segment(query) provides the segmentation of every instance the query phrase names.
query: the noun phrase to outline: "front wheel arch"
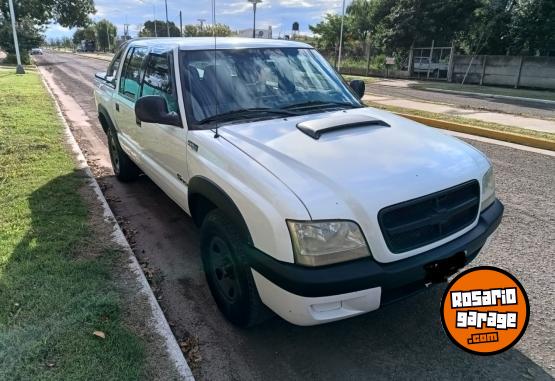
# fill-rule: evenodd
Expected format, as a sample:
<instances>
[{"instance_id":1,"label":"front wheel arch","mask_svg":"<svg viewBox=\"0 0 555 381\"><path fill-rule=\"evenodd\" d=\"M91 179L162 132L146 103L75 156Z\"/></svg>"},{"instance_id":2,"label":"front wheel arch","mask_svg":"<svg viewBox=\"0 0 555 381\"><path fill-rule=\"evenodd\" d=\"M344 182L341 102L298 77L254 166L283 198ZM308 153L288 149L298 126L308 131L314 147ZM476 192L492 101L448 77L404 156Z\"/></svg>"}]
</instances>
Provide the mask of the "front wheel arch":
<instances>
[{"instance_id":1,"label":"front wheel arch","mask_svg":"<svg viewBox=\"0 0 555 381\"><path fill-rule=\"evenodd\" d=\"M219 186L209 179L202 176L195 176L189 180L188 189L188 201L190 213L197 227L201 227L205 217L214 209L219 209L233 222L248 244L253 245L252 238L246 222L242 214L237 206L230 196Z\"/></svg>"}]
</instances>

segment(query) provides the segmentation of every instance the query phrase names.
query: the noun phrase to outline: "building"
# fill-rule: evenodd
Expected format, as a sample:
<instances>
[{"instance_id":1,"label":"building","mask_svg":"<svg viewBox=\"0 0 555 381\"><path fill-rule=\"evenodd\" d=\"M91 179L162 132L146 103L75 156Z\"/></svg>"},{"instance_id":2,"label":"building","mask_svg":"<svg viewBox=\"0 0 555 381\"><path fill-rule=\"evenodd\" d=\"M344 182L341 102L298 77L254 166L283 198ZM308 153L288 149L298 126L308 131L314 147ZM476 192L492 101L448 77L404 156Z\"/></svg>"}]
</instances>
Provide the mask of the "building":
<instances>
[{"instance_id":1,"label":"building","mask_svg":"<svg viewBox=\"0 0 555 381\"><path fill-rule=\"evenodd\" d=\"M266 29L256 29L256 38L262 38L271 39L272 37L272 27L270 26ZM252 37L253 28L248 28L250 29L238 30L236 34L240 37Z\"/></svg>"}]
</instances>

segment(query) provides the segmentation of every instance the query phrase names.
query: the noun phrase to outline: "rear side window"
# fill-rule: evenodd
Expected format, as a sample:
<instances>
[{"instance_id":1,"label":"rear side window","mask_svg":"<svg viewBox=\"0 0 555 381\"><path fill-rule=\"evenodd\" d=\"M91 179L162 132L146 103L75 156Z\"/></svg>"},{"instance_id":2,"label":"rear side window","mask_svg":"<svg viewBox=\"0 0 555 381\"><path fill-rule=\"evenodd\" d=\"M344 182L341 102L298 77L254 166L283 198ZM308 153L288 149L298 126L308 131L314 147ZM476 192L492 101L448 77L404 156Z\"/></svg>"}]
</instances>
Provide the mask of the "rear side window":
<instances>
[{"instance_id":1,"label":"rear side window","mask_svg":"<svg viewBox=\"0 0 555 381\"><path fill-rule=\"evenodd\" d=\"M171 53L164 53L160 54L156 53L151 53L149 56L146 67L141 96L156 95L165 98L170 112L178 112L178 106L174 79L172 75L171 64Z\"/></svg>"},{"instance_id":2,"label":"rear side window","mask_svg":"<svg viewBox=\"0 0 555 381\"><path fill-rule=\"evenodd\" d=\"M137 47L130 50L126 58L123 69L120 82L120 92L126 97L133 101L137 99L140 89L141 78L143 73L142 68L145 57L148 51L148 48Z\"/></svg>"},{"instance_id":3,"label":"rear side window","mask_svg":"<svg viewBox=\"0 0 555 381\"><path fill-rule=\"evenodd\" d=\"M115 77L117 74L125 49L126 48L122 47L117 54L116 54L108 67L106 74L107 74L107 77Z\"/></svg>"}]
</instances>

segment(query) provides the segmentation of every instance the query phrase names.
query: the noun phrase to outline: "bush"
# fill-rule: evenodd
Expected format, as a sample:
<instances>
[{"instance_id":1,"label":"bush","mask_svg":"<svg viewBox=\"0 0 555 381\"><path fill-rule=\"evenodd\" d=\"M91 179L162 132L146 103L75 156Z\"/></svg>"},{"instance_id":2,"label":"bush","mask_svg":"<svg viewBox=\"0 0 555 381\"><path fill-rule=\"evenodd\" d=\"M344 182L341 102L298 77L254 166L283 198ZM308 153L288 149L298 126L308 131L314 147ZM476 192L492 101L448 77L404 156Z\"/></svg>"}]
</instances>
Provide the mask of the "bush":
<instances>
[{"instance_id":1,"label":"bush","mask_svg":"<svg viewBox=\"0 0 555 381\"><path fill-rule=\"evenodd\" d=\"M17 63L17 59L16 55L12 53L8 53L3 63L5 64L12 65L16 65ZM31 64L31 62L30 55L26 53L22 53L21 56L21 60L23 65L27 65Z\"/></svg>"}]
</instances>

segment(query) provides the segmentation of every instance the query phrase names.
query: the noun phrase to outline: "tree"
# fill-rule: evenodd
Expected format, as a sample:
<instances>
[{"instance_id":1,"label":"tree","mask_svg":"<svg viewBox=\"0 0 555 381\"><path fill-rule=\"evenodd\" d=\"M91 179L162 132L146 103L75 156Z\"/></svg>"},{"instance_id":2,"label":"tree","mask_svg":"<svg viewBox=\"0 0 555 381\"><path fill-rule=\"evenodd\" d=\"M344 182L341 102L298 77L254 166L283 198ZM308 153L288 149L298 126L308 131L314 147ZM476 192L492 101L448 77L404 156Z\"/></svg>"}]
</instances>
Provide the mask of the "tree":
<instances>
[{"instance_id":1,"label":"tree","mask_svg":"<svg viewBox=\"0 0 555 381\"><path fill-rule=\"evenodd\" d=\"M115 47L115 38L117 35L117 27L109 21L105 19L98 21L95 25L97 41L97 48L104 50L109 50Z\"/></svg>"},{"instance_id":2,"label":"tree","mask_svg":"<svg viewBox=\"0 0 555 381\"><path fill-rule=\"evenodd\" d=\"M42 34L44 28L36 27L32 19L21 19L16 27L19 43L20 52L23 63L29 63L30 61L28 51L33 48L40 46L44 41ZM15 58L11 57L15 54L15 48L13 42L13 36L11 24L8 22L6 23L0 22L0 45L8 54L7 62L11 63L15 63Z\"/></svg>"},{"instance_id":3,"label":"tree","mask_svg":"<svg viewBox=\"0 0 555 381\"><path fill-rule=\"evenodd\" d=\"M329 51L337 49L339 45L341 25L341 15L327 13L323 21L314 26L310 25L309 28L317 37L317 44L321 49ZM348 40L350 33L350 18L347 16L344 25L344 40Z\"/></svg>"},{"instance_id":4,"label":"tree","mask_svg":"<svg viewBox=\"0 0 555 381\"><path fill-rule=\"evenodd\" d=\"M16 19L18 38L22 55L24 55L28 47L35 47L44 41L41 34L45 25L53 22L65 27L76 27L83 26L89 22L89 14L95 14L95 10L93 0L28 0L26 1L14 1L14 7ZM4 49L9 53L15 53L12 33L8 0L0 0L0 47Z\"/></svg>"},{"instance_id":5,"label":"tree","mask_svg":"<svg viewBox=\"0 0 555 381\"><path fill-rule=\"evenodd\" d=\"M139 32L139 37L167 37L167 27L165 21L157 20L149 20L144 23L142 28ZM171 21L168 23L169 27L170 37L180 37L180 29Z\"/></svg>"},{"instance_id":6,"label":"tree","mask_svg":"<svg viewBox=\"0 0 555 381\"><path fill-rule=\"evenodd\" d=\"M76 30L73 36L73 42L76 46L77 45L82 42L81 41L85 40L89 40L96 41L96 29L94 25L91 25L85 28L81 28Z\"/></svg>"},{"instance_id":7,"label":"tree","mask_svg":"<svg viewBox=\"0 0 555 381\"><path fill-rule=\"evenodd\" d=\"M70 1L64 0L41 0L39 1L14 1L14 7L17 22L26 19L32 20L35 25L46 25L47 23L54 22L66 27L77 27L85 25L89 22L89 14L94 14L96 11L93 0L74 0ZM0 14L4 20L9 20L9 9L8 0L0 0Z\"/></svg>"},{"instance_id":8,"label":"tree","mask_svg":"<svg viewBox=\"0 0 555 381\"><path fill-rule=\"evenodd\" d=\"M555 2L552 0L519 0L515 6L515 10L512 14L513 18L510 26L509 33L511 43L509 47L511 52L514 54L524 53L530 55L540 54L541 55L546 55L555 50Z\"/></svg>"},{"instance_id":9,"label":"tree","mask_svg":"<svg viewBox=\"0 0 555 381\"><path fill-rule=\"evenodd\" d=\"M195 25L189 24L184 26L184 36L188 37L211 36L224 37L231 36L232 32L229 26L225 24L217 23L214 25L204 25L202 30L199 25Z\"/></svg>"}]
</instances>

